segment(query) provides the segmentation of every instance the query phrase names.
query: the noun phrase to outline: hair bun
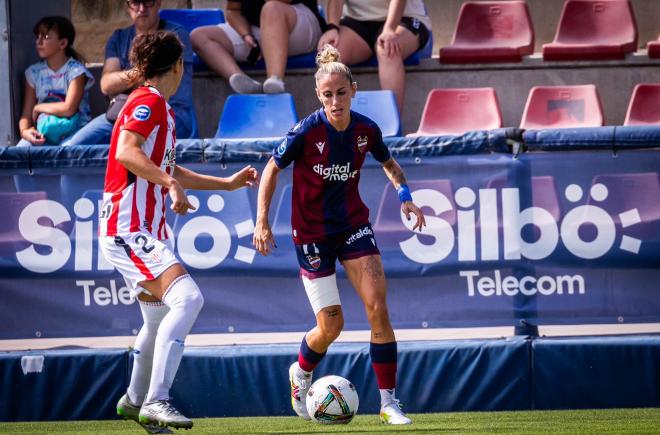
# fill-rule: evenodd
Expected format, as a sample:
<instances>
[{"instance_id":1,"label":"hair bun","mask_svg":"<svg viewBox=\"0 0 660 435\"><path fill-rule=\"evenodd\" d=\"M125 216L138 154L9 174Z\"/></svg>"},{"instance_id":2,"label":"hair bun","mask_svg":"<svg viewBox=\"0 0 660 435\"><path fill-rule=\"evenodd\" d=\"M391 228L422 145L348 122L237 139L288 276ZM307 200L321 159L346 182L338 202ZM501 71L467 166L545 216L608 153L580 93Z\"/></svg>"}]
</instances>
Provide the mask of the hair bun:
<instances>
[{"instance_id":1,"label":"hair bun","mask_svg":"<svg viewBox=\"0 0 660 435\"><path fill-rule=\"evenodd\" d=\"M330 44L326 44L317 54L316 59L316 63L319 67L324 64L335 62L340 62L340 54L338 50Z\"/></svg>"}]
</instances>

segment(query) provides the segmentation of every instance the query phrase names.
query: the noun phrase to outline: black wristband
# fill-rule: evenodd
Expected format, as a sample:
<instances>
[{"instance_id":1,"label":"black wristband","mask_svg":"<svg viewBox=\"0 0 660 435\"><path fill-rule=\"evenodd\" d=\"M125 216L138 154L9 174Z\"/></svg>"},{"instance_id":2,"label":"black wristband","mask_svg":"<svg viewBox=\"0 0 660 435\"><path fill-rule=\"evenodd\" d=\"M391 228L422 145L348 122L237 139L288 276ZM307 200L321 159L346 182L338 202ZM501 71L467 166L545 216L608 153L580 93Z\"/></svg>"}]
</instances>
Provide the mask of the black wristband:
<instances>
[{"instance_id":1,"label":"black wristband","mask_svg":"<svg viewBox=\"0 0 660 435\"><path fill-rule=\"evenodd\" d=\"M333 29L339 31L340 29L341 28L337 25L332 23L328 23L326 27L327 28L326 32L327 30L331 30Z\"/></svg>"}]
</instances>

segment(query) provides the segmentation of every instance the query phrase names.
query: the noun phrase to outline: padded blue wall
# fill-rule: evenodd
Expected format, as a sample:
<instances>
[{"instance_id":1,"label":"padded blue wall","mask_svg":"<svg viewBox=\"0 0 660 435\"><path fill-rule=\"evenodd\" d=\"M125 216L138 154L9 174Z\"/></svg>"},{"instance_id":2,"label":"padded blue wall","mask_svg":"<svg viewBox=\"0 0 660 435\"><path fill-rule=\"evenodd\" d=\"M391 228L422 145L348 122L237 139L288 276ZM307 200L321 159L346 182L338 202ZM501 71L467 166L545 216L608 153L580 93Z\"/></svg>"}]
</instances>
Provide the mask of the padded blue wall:
<instances>
[{"instance_id":1,"label":"padded blue wall","mask_svg":"<svg viewBox=\"0 0 660 435\"><path fill-rule=\"evenodd\" d=\"M399 342L399 363L397 392L407 412L482 411L660 406L660 335L545 339L452 340L435 342ZM85 350L75 349L4 353L0 358L0 421L103 419L115 418L115 404L127 386L130 370L129 350ZM296 358L298 345L191 347L186 350L172 390L173 402L186 414L192 417L261 415L265 416L292 415L287 375L289 366ZM342 343L333 345L315 372L315 378L328 374L338 374L349 379L355 384L360 396L360 414L378 413L379 397L370 363L368 343ZM22 373L21 357L45 355L42 373Z\"/></svg>"}]
</instances>

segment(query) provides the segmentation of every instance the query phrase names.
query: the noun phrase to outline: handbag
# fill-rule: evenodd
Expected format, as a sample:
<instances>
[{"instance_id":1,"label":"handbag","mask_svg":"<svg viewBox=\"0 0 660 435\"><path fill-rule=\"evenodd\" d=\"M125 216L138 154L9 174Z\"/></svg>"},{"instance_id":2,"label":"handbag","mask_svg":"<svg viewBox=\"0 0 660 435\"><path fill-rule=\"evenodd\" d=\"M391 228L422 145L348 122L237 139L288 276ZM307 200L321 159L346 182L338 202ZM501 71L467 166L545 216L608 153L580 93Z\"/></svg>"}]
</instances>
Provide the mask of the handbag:
<instances>
[{"instance_id":1,"label":"handbag","mask_svg":"<svg viewBox=\"0 0 660 435\"><path fill-rule=\"evenodd\" d=\"M36 128L45 137L47 144L59 144L62 139L76 131L78 129L80 117L78 112L71 117L60 117L48 114L40 114L38 118Z\"/></svg>"},{"instance_id":2,"label":"handbag","mask_svg":"<svg viewBox=\"0 0 660 435\"><path fill-rule=\"evenodd\" d=\"M114 124L118 117L121 110L125 104L129 96L128 94L119 94L115 96L115 97L111 99L107 110L106 109L105 117L110 123Z\"/></svg>"}]
</instances>

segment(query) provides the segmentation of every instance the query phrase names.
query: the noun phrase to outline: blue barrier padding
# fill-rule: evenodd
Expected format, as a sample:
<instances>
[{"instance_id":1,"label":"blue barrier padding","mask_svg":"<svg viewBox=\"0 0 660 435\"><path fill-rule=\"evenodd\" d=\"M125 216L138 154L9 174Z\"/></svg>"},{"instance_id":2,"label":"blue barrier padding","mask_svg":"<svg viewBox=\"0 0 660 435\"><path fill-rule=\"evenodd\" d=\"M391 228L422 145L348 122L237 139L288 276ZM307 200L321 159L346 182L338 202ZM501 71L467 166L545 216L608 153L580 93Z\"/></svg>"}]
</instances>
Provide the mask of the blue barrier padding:
<instances>
[{"instance_id":1,"label":"blue barrier padding","mask_svg":"<svg viewBox=\"0 0 660 435\"><path fill-rule=\"evenodd\" d=\"M465 340L434 342L406 342L398 344L397 395L405 405L406 412L422 412L529 409L529 346L527 340L517 338L509 340ZM279 345L229 346L187 349L175 382L172 394L176 404L184 414L197 417L208 416L225 416L292 415L289 392L288 369L291 363L297 360L298 344ZM333 345L314 373L314 379L331 374L341 375L354 383L360 398L359 414L374 414L379 411L380 399L370 359L368 343L339 343Z\"/></svg>"},{"instance_id":2,"label":"blue barrier padding","mask_svg":"<svg viewBox=\"0 0 660 435\"><path fill-rule=\"evenodd\" d=\"M538 339L453 340L432 342L404 342L398 344L397 395L405 405L406 412L489 411L536 409L580 409L614 407L658 407L660 401L660 335ZM74 420L79 419L115 419L115 403L127 388L132 359L127 350L64 349L5 353L0 355L0 421ZM292 416L287 375L289 366L296 358L299 344L192 347L186 349L171 392L174 404L185 414L192 417L258 416ZM369 343L338 343L333 345L315 371L314 379L330 374L341 375L354 383L360 398L359 414L376 414L379 408L379 395L369 355ZM34 358L44 356L41 372Z\"/></svg>"},{"instance_id":3,"label":"blue barrier padding","mask_svg":"<svg viewBox=\"0 0 660 435\"><path fill-rule=\"evenodd\" d=\"M660 147L660 126L619 126L615 128L615 145L617 148L632 147L641 148L650 147Z\"/></svg>"},{"instance_id":4,"label":"blue barrier padding","mask_svg":"<svg viewBox=\"0 0 660 435\"><path fill-rule=\"evenodd\" d=\"M532 345L533 405L535 409L611 408L632 407L660 407L660 335L643 336L543 339L535 340Z\"/></svg>"},{"instance_id":5,"label":"blue barrier padding","mask_svg":"<svg viewBox=\"0 0 660 435\"><path fill-rule=\"evenodd\" d=\"M185 140L177 140L176 151L176 157L177 163L198 163L204 161L204 139L187 139Z\"/></svg>"},{"instance_id":6,"label":"blue barrier padding","mask_svg":"<svg viewBox=\"0 0 660 435\"><path fill-rule=\"evenodd\" d=\"M584 149L591 149L614 148L615 142L614 127L597 127L593 128L572 128L540 130L528 130L524 132L523 137L524 144L529 151L562 151Z\"/></svg>"},{"instance_id":7,"label":"blue barrier padding","mask_svg":"<svg viewBox=\"0 0 660 435\"><path fill-rule=\"evenodd\" d=\"M655 148L660 147L660 126L608 126L604 127L534 130L524 131L523 140L527 151L561 151L576 150L615 149L631 148L635 149L644 148Z\"/></svg>"},{"instance_id":8,"label":"blue barrier padding","mask_svg":"<svg viewBox=\"0 0 660 435\"><path fill-rule=\"evenodd\" d=\"M116 418L115 403L125 391L128 379L126 350L87 350L73 349L5 353L0 355L0 421L24 421L106 419Z\"/></svg>"},{"instance_id":9,"label":"blue barrier padding","mask_svg":"<svg viewBox=\"0 0 660 435\"><path fill-rule=\"evenodd\" d=\"M420 156L465 155L485 153L518 153L518 149L524 148L529 151L605 150L651 148L660 148L660 126L615 126L592 128L539 130L524 131L514 127L485 131L472 131L459 136L391 137L383 139L395 156L415 157ZM0 170L24 169L105 167L108 151L108 145L72 146L68 147L46 146L21 148L13 147L0 148ZM183 139L177 142L177 163L219 162L223 163L264 161L268 159L273 148L278 145L281 139Z\"/></svg>"}]
</instances>

